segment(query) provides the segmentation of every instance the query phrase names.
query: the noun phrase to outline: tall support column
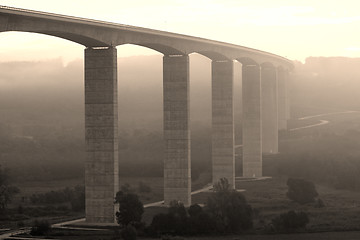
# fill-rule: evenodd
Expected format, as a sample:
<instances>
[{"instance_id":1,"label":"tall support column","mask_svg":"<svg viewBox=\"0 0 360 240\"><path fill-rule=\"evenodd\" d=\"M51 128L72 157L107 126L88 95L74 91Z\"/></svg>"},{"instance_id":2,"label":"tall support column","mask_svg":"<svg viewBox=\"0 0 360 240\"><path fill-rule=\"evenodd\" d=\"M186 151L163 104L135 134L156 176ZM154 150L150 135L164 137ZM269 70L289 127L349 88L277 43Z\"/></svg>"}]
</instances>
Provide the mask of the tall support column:
<instances>
[{"instance_id":1,"label":"tall support column","mask_svg":"<svg viewBox=\"0 0 360 240\"><path fill-rule=\"evenodd\" d=\"M191 171L190 148L190 140L189 91L189 59L188 55L173 55L163 57L163 76L164 120L165 159L164 162L164 196L165 204L169 204L173 200L181 201L186 206L191 205Z\"/></svg>"},{"instance_id":2,"label":"tall support column","mask_svg":"<svg viewBox=\"0 0 360 240\"><path fill-rule=\"evenodd\" d=\"M279 130L286 130L287 128L287 106L286 101L287 103L287 96L286 77L286 71L279 67L278 72L278 126Z\"/></svg>"},{"instance_id":3,"label":"tall support column","mask_svg":"<svg viewBox=\"0 0 360 240\"><path fill-rule=\"evenodd\" d=\"M286 91L286 119L288 120L291 118L290 114L291 116L290 107L290 96L291 82L291 78L290 74L288 70L286 70L285 75Z\"/></svg>"},{"instance_id":4,"label":"tall support column","mask_svg":"<svg viewBox=\"0 0 360 240\"><path fill-rule=\"evenodd\" d=\"M117 85L117 54L115 46L107 48L87 48L85 51L85 135L86 153L85 178L86 200L86 221L93 223L113 223L115 219L115 213L114 198L118 188L118 126Z\"/></svg>"},{"instance_id":5,"label":"tall support column","mask_svg":"<svg viewBox=\"0 0 360 240\"><path fill-rule=\"evenodd\" d=\"M222 178L226 178L234 189L235 187L235 172L234 137L234 127L233 104L233 61L213 61L212 64L212 170L213 176L212 174L213 183L217 182Z\"/></svg>"},{"instance_id":6,"label":"tall support column","mask_svg":"<svg viewBox=\"0 0 360 240\"><path fill-rule=\"evenodd\" d=\"M242 71L243 113L243 177L262 177L262 133L261 110L261 74L260 67L256 65L244 65L243 63Z\"/></svg>"},{"instance_id":7,"label":"tall support column","mask_svg":"<svg viewBox=\"0 0 360 240\"><path fill-rule=\"evenodd\" d=\"M276 68L268 66L270 67L261 67L261 80L262 102L262 149L263 153L278 153L278 112L277 89L277 75Z\"/></svg>"}]
</instances>

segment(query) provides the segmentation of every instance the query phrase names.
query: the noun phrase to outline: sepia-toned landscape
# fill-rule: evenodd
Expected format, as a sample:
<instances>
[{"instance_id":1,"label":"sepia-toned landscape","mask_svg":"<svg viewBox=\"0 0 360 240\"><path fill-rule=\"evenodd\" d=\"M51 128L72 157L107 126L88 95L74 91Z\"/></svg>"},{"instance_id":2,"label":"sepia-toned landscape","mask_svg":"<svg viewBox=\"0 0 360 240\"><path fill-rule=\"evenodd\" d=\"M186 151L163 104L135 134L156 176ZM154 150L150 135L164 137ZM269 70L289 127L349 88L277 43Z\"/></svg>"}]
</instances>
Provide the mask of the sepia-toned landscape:
<instances>
[{"instance_id":1,"label":"sepia-toned landscape","mask_svg":"<svg viewBox=\"0 0 360 240\"><path fill-rule=\"evenodd\" d=\"M127 44L115 47L88 47L75 59L65 60L66 56L41 59L0 59L0 239L183 239L243 239L247 240L284 239L360 239L360 98L358 92L360 85L360 58L347 56L322 56L310 55L302 61L289 57L272 56L276 64L254 58L224 60L215 55L194 52L182 55L168 55L153 51L126 57L121 54L129 49ZM102 63L113 68L111 77L118 84L101 86L106 71L98 68ZM114 133L111 150L104 148L110 130ZM114 114L108 117L106 102L111 97ZM112 51L112 62L103 56L103 51ZM0 10L0 38L9 34L6 29L2 30ZM270 79L275 79L274 92L268 92ZM176 59L185 57L189 61L185 65ZM11 32L24 39L27 33ZM187 110L177 108L186 100ZM251 68L255 62L259 78ZM136 46L140 53L146 47ZM58 49L53 49L53 55L57 56ZM282 85L281 79L285 79L286 87ZM94 105L102 105L98 111ZM187 81L185 90L183 79Z\"/></svg>"}]
</instances>

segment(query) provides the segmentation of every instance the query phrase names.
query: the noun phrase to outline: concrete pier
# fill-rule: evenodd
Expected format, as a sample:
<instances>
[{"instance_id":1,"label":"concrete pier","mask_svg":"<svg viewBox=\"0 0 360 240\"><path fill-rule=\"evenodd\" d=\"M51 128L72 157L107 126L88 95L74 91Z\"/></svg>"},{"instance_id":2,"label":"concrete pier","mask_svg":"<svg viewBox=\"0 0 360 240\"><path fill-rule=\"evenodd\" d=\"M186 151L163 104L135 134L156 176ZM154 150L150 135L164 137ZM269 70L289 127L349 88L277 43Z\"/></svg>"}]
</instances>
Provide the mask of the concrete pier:
<instances>
[{"instance_id":1,"label":"concrete pier","mask_svg":"<svg viewBox=\"0 0 360 240\"><path fill-rule=\"evenodd\" d=\"M262 149L263 153L272 154L278 152L278 117L277 86L277 72L275 67L269 66L265 66L261 68L261 80L262 102Z\"/></svg>"},{"instance_id":2,"label":"concrete pier","mask_svg":"<svg viewBox=\"0 0 360 240\"><path fill-rule=\"evenodd\" d=\"M286 118L287 120L291 119L290 102L290 97L291 81L291 75L287 69L285 72L286 92L285 90L286 98Z\"/></svg>"},{"instance_id":3,"label":"concrete pier","mask_svg":"<svg viewBox=\"0 0 360 240\"><path fill-rule=\"evenodd\" d=\"M213 61L212 64L212 175L213 183L217 182L222 178L227 178L232 187L235 188L235 168L234 145L234 127L233 104L233 61Z\"/></svg>"},{"instance_id":4,"label":"concrete pier","mask_svg":"<svg viewBox=\"0 0 360 240\"><path fill-rule=\"evenodd\" d=\"M173 200L181 201L186 206L191 205L191 171L190 148L190 141L189 90L189 59L188 55L172 55L163 57L163 83L164 115L164 138L165 144L164 177L164 199L166 206Z\"/></svg>"},{"instance_id":5,"label":"concrete pier","mask_svg":"<svg viewBox=\"0 0 360 240\"><path fill-rule=\"evenodd\" d=\"M286 71L279 67L278 72L278 120L278 124L279 130L286 130L287 128L287 96Z\"/></svg>"},{"instance_id":6,"label":"concrete pier","mask_svg":"<svg viewBox=\"0 0 360 240\"><path fill-rule=\"evenodd\" d=\"M87 48L85 51L85 139L86 149L85 178L86 204L86 222L93 223L113 223L115 219L115 213L114 198L118 189L118 122L117 89L117 51L113 46L108 48Z\"/></svg>"},{"instance_id":7,"label":"concrete pier","mask_svg":"<svg viewBox=\"0 0 360 240\"><path fill-rule=\"evenodd\" d=\"M243 177L262 177L262 133L261 110L261 74L260 67L256 65L247 65L243 64L242 71L242 81L243 115Z\"/></svg>"}]
</instances>

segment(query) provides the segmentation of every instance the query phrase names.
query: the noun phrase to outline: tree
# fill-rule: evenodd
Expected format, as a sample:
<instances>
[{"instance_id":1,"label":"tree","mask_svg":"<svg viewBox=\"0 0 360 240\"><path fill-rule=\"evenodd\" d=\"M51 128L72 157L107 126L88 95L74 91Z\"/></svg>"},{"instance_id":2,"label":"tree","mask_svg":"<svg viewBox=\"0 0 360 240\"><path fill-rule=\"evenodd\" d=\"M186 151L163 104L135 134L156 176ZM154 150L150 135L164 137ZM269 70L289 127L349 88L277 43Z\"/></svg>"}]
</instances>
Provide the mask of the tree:
<instances>
[{"instance_id":1,"label":"tree","mask_svg":"<svg viewBox=\"0 0 360 240\"><path fill-rule=\"evenodd\" d=\"M9 182L9 178L8 169L3 169L0 164L0 212L4 212L8 204L9 203L10 203L14 195L19 192L19 189L16 187L10 185Z\"/></svg>"},{"instance_id":2,"label":"tree","mask_svg":"<svg viewBox=\"0 0 360 240\"><path fill-rule=\"evenodd\" d=\"M234 233L239 232L250 229L253 225L252 218L252 208L247 202L244 196L240 193L235 190L231 189L227 179L223 178L219 182L214 185L214 195L208 198L207 205L207 211L213 218L216 222L216 227L217 232L228 233Z\"/></svg>"},{"instance_id":3,"label":"tree","mask_svg":"<svg viewBox=\"0 0 360 240\"><path fill-rule=\"evenodd\" d=\"M139 223L141 222L141 218L144 211L144 208L142 202L141 202L136 194L130 192L126 193L120 191L116 193L115 203L119 203L119 210L116 214L117 223L123 226L126 226L131 223Z\"/></svg>"},{"instance_id":4,"label":"tree","mask_svg":"<svg viewBox=\"0 0 360 240\"><path fill-rule=\"evenodd\" d=\"M314 202L316 197L318 196L314 183L312 182L301 179L297 179L289 178L287 182L288 188L287 197L292 200L301 204L304 204Z\"/></svg>"},{"instance_id":5,"label":"tree","mask_svg":"<svg viewBox=\"0 0 360 240\"><path fill-rule=\"evenodd\" d=\"M214 184L213 188L216 193L223 193L221 192L227 193L231 191L229 182L228 181L226 178L221 178L219 181Z\"/></svg>"},{"instance_id":6,"label":"tree","mask_svg":"<svg viewBox=\"0 0 360 240\"><path fill-rule=\"evenodd\" d=\"M171 202L167 214L163 214L163 213L155 215L148 231L155 236L160 236L161 234L182 235L210 234L215 233L219 234L224 233L237 233L252 228L253 224L252 219L252 207L247 203L245 198L242 194L231 189L227 179L224 178L214 185L215 193L208 200L206 207L203 208L197 204L191 205L187 212L182 203L175 201Z\"/></svg>"}]
</instances>

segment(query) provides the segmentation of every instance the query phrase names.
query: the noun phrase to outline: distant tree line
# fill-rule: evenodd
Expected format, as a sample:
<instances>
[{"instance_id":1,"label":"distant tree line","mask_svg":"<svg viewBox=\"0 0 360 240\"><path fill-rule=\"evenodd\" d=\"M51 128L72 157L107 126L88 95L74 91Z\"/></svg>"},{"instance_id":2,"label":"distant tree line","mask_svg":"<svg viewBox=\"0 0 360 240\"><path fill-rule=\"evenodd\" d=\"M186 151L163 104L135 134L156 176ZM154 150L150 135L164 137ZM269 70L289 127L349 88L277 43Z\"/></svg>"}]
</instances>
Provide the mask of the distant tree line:
<instances>
[{"instance_id":1,"label":"distant tree line","mask_svg":"<svg viewBox=\"0 0 360 240\"><path fill-rule=\"evenodd\" d=\"M8 205L12 200L13 196L19 192L19 189L11 184L9 175L9 171L7 168L3 168L0 164L0 214L3 215Z\"/></svg>"},{"instance_id":2,"label":"distant tree line","mask_svg":"<svg viewBox=\"0 0 360 240\"><path fill-rule=\"evenodd\" d=\"M71 205L71 209L74 211L84 211L85 207L85 191L84 186L77 186L73 188L65 188L60 190L47 192L46 193L34 194L30 196L30 199L31 203L36 204L56 204L69 202Z\"/></svg>"}]
</instances>

